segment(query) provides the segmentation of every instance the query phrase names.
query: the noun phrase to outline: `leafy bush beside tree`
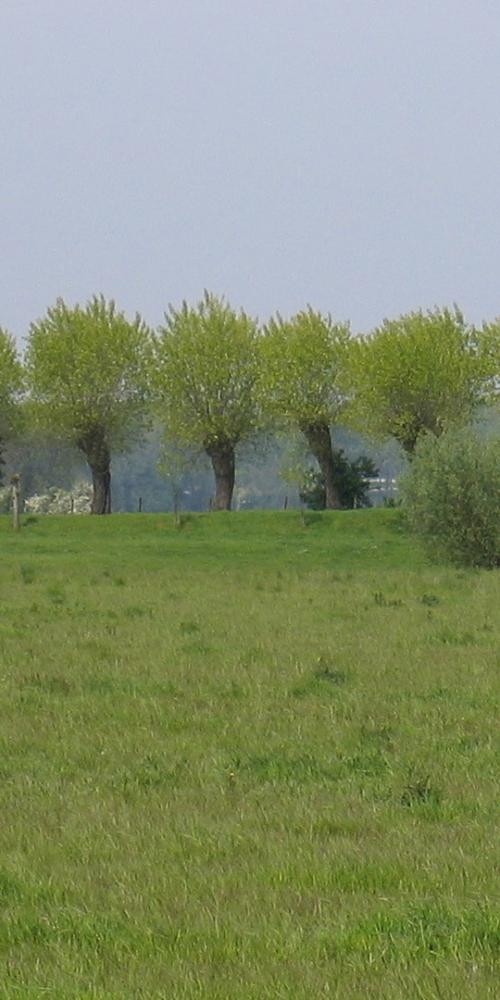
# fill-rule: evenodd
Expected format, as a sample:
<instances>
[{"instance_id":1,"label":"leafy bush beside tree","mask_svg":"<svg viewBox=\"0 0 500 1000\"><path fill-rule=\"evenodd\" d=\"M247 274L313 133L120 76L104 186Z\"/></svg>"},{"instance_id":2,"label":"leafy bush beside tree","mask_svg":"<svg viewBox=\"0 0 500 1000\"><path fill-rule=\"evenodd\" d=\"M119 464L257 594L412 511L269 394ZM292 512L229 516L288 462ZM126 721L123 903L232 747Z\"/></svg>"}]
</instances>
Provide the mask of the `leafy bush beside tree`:
<instances>
[{"instance_id":1,"label":"leafy bush beside tree","mask_svg":"<svg viewBox=\"0 0 500 1000\"><path fill-rule=\"evenodd\" d=\"M347 509L372 506L368 493L370 484L369 479L378 475L378 471L373 461L368 456L361 456L351 462L341 449L333 449L333 480L340 508ZM326 506L326 493L324 477L320 471L311 468L306 471L305 479L299 492L300 498L309 508L316 510L324 510Z\"/></svg>"},{"instance_id":2,"label":"leafy bush beside tree","mask_svg":"<svg viewBox=\"0 0 500 1000\"><path fill-rule=\"evenodd\" d=\"M438 438L428 434L419 441L409 470L401 483L403 505L410 526L434 551L460 564L487 567L500 566L500 437L483 438L470 428L450 431Z\"/></svg>"}]
</instances>

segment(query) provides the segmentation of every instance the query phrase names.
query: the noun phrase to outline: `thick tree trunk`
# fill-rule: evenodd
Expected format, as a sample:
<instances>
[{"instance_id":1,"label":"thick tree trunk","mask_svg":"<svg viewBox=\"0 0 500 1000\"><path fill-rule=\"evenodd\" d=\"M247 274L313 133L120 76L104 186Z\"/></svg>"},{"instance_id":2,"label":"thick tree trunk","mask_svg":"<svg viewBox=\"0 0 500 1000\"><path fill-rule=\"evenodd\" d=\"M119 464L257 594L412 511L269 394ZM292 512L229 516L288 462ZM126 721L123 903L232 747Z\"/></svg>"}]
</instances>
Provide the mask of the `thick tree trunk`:
<instances>
[{"instance_id":1,"label":"thick tree trunk","mask_svg":"<svg viewBox=\"0 0 500 1000\"><path fill-rule=\"evenodd\" d=\"M109 467L105 470L91 466L93 489L93 493L91 505L91 514L107 514L111 513L111 476Z\"/></svg>"},{"instance_id":2,"label":"thick tree trunk","mask_svg":"<svg viewBox=\"0 0 500 1000\"><path fill-rule=\"evenodd\" d=\"M91 504L91 514L102 515L111 513L111 473L110 469L111 459L109 448L102 428L95 428L84 435L79 442L79 447L84 452L92 474L93 494Z\"/></svg>"},{"instance_id":3,"label":"thick tree trunk","mask_svg":"<svg viewBox=\"0 0 500 1000\"><path fill-rule=\"evenodd\" d=\"M325 505L327 509L339 509L341 505L334 479L334 464L332 442L329 428L327 423L319 423L306 425L303 430L310 449L318 463L325 482Z\"/></svg>"},{"instance_id":4,"label":"thick tree trunk","mask_svg":"<svg viewBox=\"0 0 500 1000\"><path fill-rule=\"evenodd\" d=\"M235 476L235 454L233 445L226 441L218 441L206 444L206 451L211 460L214 473L216 491L213 510L230 510L234 488Z\"/></svg>"}]
</instances>

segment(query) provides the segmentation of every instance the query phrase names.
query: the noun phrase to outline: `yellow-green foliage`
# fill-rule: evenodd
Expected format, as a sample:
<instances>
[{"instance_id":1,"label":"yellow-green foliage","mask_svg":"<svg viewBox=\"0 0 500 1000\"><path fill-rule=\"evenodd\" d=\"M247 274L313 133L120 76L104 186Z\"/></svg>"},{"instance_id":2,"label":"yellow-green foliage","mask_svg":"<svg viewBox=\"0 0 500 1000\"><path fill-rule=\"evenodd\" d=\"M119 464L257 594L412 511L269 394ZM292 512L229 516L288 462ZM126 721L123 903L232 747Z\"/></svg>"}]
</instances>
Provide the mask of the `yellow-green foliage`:
<instances>
[{"instance_id":1,"label":"yellow-green foliage","mask_svg":"<svg viewBox=\"0 0 500 1000\"><path fill-rule=\"evenodd\" d=\"M484 389L484 373L477 347L477 334L466 322L459 310L438 309L428 312L414 312L393 320L387 320L371 335L356 342L351 356L353 385L355 396L350 420L361 429L383 437L395 437L409 453L413 450L420 434L425 431L438 435L450 425L467 422L483 399Z\"/></svg>"},{"instance_id":2,"label":"yellow-green foliage","mask_svg":"<svg viewBox=\"0 0 500 1000\"><path fill-rule=\"evenodd\" d=\"M22 370L17 353L14 340L8 333L0 328L0 441L10 433L15 422L17 398L22 388Z\"/></svg>"},{"instance_id":3,"label":"yellow-green foliage","mask_svg":"<svg viewBox=\"0 0 500 1000\"><path fill-rule=\"evenodd\" d=\"M490 401L498 406L500 402L500 318L489 324L484 324L479 339L481 357L487 381L487 391L488 401Z\"/></svg>"},{"instance_id":4,"label":"yellow-green foliage","mask_svg":"<svg viewBox=\"0 0 500 1000\"><path fill-rule=\"evenodd\" d=\"M271 419L284 426L301 428L308 425L320 423L331 424L337 421L345 398L345 368L350 339L348 323L334 323L330 316L322 316L310 308L285 321L279 316L272 319L265 328L259 345L261 358L260 393L263 409Z\"/></svg>"},{"instance_id":5,"label":"yellow-green foliage","mask_svg":"<svg viewBox=\"0 0 500 1000\"><path fill-rule=\"evenodd\" d=\"M47 311L46 316L31 326L26 355L26 363L33 410L40 425L75 443L94 428L102 428L108 443L116 448L124 447L144 425L147 415L151 352L150 332L138 315L131 321L110 302L101 297L95 297L85 306L68 307L61 299Z\"/></svg>"},{"instance_id":6,"label":"yellow-green foliage","mask_svg":"<svg viewBox=\"0 0 500 1000\"><path fill-rule=\"evenodd\" d=\"M237 313L222 299L208 293L195 308L184 302L178 311L171 307L159 332L156 347L155 381L159 416L167 425L169 437L181 443L202 448L223 440L233 446L255 432L258 420L254 391L257 372L256 342L257 330L255 322L243 312Z\"/></svg>"}]
</instances>

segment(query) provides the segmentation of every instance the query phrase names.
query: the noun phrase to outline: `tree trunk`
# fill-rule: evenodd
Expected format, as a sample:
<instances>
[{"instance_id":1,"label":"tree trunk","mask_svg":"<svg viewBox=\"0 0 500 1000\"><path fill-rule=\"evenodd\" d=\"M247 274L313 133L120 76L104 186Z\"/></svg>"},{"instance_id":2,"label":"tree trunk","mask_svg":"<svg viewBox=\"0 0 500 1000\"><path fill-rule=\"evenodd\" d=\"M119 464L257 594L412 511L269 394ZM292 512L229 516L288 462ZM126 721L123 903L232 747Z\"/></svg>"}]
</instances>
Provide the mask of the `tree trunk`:
<instances>
[{"instance_id":1,"label":"tree trunk","mask_svg":"<svg viewBox=\"0 0 500 1000\"><path fill-rule=\"evenodd\" d=\"M93 492L91 507L91 513L100 515L111 513L111 476L109 467L105 470L100 467L94 467L91 465Z\"/></svg>"},{"instance_id":2,"label":"tree trunk","mask_svg":"<svg viewBox=\"0 0 500 1000\"><path fill-rule=\"evenodd\" d=\"M206 451L210 458L212 463L215 479L216 492L212 510L230 510L234 488L235 476L235 459L234 446L228 441L217 441L206 445Z\"/></svg>"},{"instance_id":3,"label":"tree trunk","mask_svg":"<svg viewBox=\"0 0 500 1000\"><path fill-rule=\"evenodd\" d=\"M111 460L109 448L102 428L95 428L83 436L78 443L80 448L84 453L92 474L93 494L91 504L91 514L103 515L111 513L111 473L110 468Z\"/></svg>"},{"instance_id":4,"label":"tree trunk","mask_svg":"<svg viewBox=\"0 0 500 1000\"><path fill-rule=\"evenodd\" d=\"M341 505L334 478L334 464L332 443L329 426L323 422L307 425L302 429L310 449L318 463L324 480L325 488L325 509L339 509Z\"/></svg>"}]
</instances>

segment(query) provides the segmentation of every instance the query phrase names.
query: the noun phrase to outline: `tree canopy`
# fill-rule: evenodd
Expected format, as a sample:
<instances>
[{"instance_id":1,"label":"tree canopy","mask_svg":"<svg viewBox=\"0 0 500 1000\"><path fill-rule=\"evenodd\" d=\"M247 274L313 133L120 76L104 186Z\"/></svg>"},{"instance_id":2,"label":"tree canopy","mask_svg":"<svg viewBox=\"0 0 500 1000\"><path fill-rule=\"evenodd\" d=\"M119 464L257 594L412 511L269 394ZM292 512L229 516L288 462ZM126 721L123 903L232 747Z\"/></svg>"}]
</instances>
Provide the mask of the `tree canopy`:
<instances>
[{"instance_id":1,"label":"tree canopy","mask_svg":"<svg viewBox=\"0 0 500 1000\"><path fill-rule=\"evenodd\" d=\"M480 331L468 324L458 308L414 312L385 321L368 336L352 338L348 325L308 307L287 320L278 313L261 329L245 311L235 311L225 299L206 292L199 303L170 306L155 337L137 314L132 320L102 296L94 296L86 305L70 307L60 298L30 329L24 368L19 361L13 339L0 329L0 465L2 441L10 438L7 457L13 472L29 467L32 484L41 478L37 465L41 441L50 456L65 443L63 463L74 463L78 449L89 465L93 482L92 513L108 513L111 508L111 458L142 442L155 413L159 432L164 437L162 468L178 506L180 486L188 480L202 452L210 458L215 479L215 509L230 509L234 490L236 454L243 462L247 443L253 451L274 430L302 441L317 461L325 489L325 507L343 506L339 483L342 461L338 438L344 428L400 445L411 456L421 435L440 436L452 426L470 423L478 411L486 423L499 418L493 404L500 402L500 319L483 325ZM131 486L127 471L127 504L132 487L142 499L142 485ZM14 432L19 416L24 435L21 453L21 436ZM159 480L155 480L155 492L160 495ZM75 469L67 476L70 486Z\"/></svg>"},{"instance_id":2,"label":"tree canopy","mask_svg":"<svg viewBox=\"0 0 500 1000\"><path fill-rule=\"evenodd\" d=\"M22 367L18 357L14 340L6 331L0 329L0 482L1 480L1 467L3 463L2 454L2 446L4 442L12 433L15 427L18 413L18 399L22 388L23 380Z\"/></svg>"},{"instance_id":3,"label":"tree canopy","mask_svg":"<svg viewBox=\"0 0 500 1000\"><path fill-rule=\"evenodd\" d=\"M350 342L349 326L345 323L335 323L330 316L324 316L308 307L287 321L278 315L266 325L260 345L260 399L265 414L284 428L298 428L305 436L324 477L328 507L340 506L335 483L330 425L338 421L345 402L345 371Z\"/></svg>"},{"instance_id":4,"label":"tree canopy","mask_svg":"<svg viewBox=\"0 0 500 1000\"><path fill-rule=\"evenodd\" d=\"M370 335L356 341L351 357L352 382L355 392L350 414L353 425L379 437L394 437L408 453L412 453L421 434L426 431L438 436L450 426L468 422L484 398L484 370L479 357L476 331L466 323L460 309L446 309L412 312L394 320L387 320Z\"/></svg>"},{"instance_id":5,"label":"tree canopy","mask_svg":"<svg viewBox=\"0 0 500 1000\"><path fill-rule=\"evenodd\" d=\"M335 323L330 316L324 316L308 307L287 321L279 315L273 317L265 327L261 345L261 389L262 401L267 413L283 426L301 429L309 425L321 422L331 424L337 421L345 400L345 388L343 376L347 351L350 341L349 325L345 323Z\"/></svg>"},{"instance_id":6,"label":"tree canopy","mask_svg":"<svg viewBox=\"0 0 500 1000\"><path fill-rule=\"evenodd\" d=\"M110 471L111 451L123 451L142 433L147 419L151 350L151 335L138 315L131 321L117 309L113 301L107 302L102 296L93 298L84 306L68 307L61 298L47 312L46 316L31 326L26 355L27 374L37 423L59 437L69 441L83 452L92 471L94 489L92 513L107 513L110 509Z\"/></svg>"},{"instance_id":7,"label":"tree canopy","mask_svg":"<svg viewBox=\"0 0 500 1000\"><path fill-rule=\"evenodd\" d=\"M160 329L156 345L155 382L159 413L168 430L169 437L180 444L204 450L211 457L216 483L215 508L222 509L230 508L234 484L235 449L239 443L253 435L258 425L258 413L254 392L258 364L256 350L257 328L255 322L242 311L237 314L225 300L207 292L195 308L183 303L180 309L170 308Z\"/></svg>"},{"instance_id":8,"label":"tree canopy","mask_svg":"<svg viewBox=\"0 0 500 1000\"><path fill-rule=\"evenodd\" d=\"M493 322L484 324L479 337L479 350L485 378L487 401L500 406L500 317Z\"/></svg>"}]
</instances>

